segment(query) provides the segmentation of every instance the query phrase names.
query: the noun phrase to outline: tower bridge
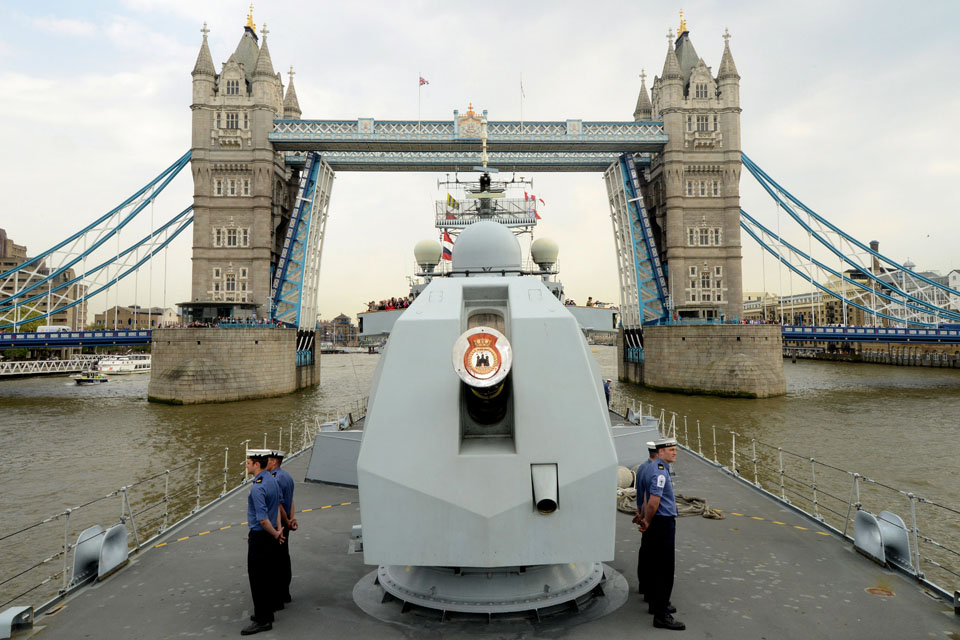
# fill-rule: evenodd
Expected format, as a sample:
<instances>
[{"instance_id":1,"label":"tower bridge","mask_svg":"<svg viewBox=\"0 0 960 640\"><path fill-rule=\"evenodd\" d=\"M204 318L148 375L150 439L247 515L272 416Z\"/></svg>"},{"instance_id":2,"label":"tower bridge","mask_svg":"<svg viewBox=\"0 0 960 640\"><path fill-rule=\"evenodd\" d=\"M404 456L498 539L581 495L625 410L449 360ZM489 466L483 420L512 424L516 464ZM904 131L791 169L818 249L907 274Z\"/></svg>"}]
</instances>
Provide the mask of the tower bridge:
<instances>
[{"instance_id":1,"label":"tower bridge","mask_svg":"<svg viewBox=\"0 0 960 640\"><path fill-rule=\"evenodd\" d=\"M784 393L780 326L738 324L743 306L741 230L818 289L881 323L926 324L960 320L960 312L942 303L960 292L879 255L875 246L857 242L787 192L741 152L739 76L725 32L716 74L696 51L686 26L668 35L663 67L648 89L644 72L631 120L590 121L574 118L530 122L490 120L486 111L454 110L450 120L303 119L291 69L287 83L275 70L264 29L258 34L250 17L234 52L217 71L208 45L206 24L192 76L192 150L137 195L86 229L22 266L0 273L0 286L15 293L0 301L0 327L13 328L57 306L52 280L87 281L67 270L87 259L90 246L98 246L141 211L188 161L194 184L193 202L161 235L154 233L122 252L99 266L110 288L166 247L176 234L193 223L191 298L180 305L186 321L263 318L297 329L295 337L250 333L252 360L223 346L238 342L239 332L222 339L158 330L152 336L155 352L151 396L178 401L210 379L222 390L235 370L273 366L278 348L297 367L282 388L316 383L313 335L316 317L317 282L334 177L337 171L468 171L484 162L501 170L598 172L604 176L621 292L620 378L657 387L735 395L766 396ZM811 237L829 248L847 270L835 270L769 232L740 208L740 178L744 167ZM260 396L263 380L250 380L236 398ZM236 397L202 390L194 398L221 400ZM53 260L68 242L73 244L58 267Z\"/></svg>"}]
</instances>

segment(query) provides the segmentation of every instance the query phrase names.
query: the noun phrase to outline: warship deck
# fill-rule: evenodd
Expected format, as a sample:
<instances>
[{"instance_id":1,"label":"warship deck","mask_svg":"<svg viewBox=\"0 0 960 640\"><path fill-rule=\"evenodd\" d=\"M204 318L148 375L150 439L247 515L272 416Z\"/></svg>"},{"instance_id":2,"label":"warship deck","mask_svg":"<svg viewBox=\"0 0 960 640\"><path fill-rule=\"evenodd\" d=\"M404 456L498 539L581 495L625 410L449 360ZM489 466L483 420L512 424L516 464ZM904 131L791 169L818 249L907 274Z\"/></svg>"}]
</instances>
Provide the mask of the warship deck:
<instances>
[{"instance_id":1,"label":"warship deck","mask_svg":"<svg viewBox=\"0 0 960 640\"><path fill-rule=\"evenodd\" d=\"M766 638L960 638L960 621L949 604L928 595L917 584L858 555L849 544L811 521L683 450L675 463L677 492L702 498L727 516L722 521L689 516L678 519L676 582L672 600L687 628L682 637L719 639ZM219 501L133 559L128 566L102 582L83 589L36 619L35 627L13 636L49 640L88 638L125 638L238 637L253 610L246 572L246 488ZM296 486L295 500L300 528L292 537L293 601L278 613L272 631L257 634L258 638L561 638L637 638L675 633L652 627L652 618L637 593L636 561L639 535L628 514L617 515L616 557L607 564L626 576L631 592L626 604L608 616L578 624L576 617L538 624L520 619L485 623L457 621L439 622L408 614L405 623L385 623L364 613L351 597L355 584L374 569L362 562L362 554L348 553L351 527L360 521L357 489L302 482ZM296 479L304 478L309 452L284 465ZM873 595L867 590L877 588L891 595Z\"/></svg>"}]
</instances>

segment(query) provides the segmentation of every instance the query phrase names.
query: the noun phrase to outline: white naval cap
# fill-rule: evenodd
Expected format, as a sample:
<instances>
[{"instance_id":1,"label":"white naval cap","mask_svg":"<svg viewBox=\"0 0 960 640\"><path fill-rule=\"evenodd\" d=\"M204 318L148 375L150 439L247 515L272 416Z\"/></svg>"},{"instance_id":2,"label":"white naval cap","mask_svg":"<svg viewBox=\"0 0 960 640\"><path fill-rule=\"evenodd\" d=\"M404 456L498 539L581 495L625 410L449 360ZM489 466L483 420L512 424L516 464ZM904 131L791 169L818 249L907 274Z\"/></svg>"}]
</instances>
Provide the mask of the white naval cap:
<instances>
[{"instance_id":1,"label":"white naval cap","mask_svg":"<svg viewBox=\"0 0 960 640\"><path fill-rule=\"evenodd\" d=\"M651 452L656 451L657 447L656 443L653 441L652 441L645 442L649 452L650 450Z\"/></svg>"},{"instance_id":2,"label":"white naval cap","mask_svg":"<svg viewBox=\"0 0 960 640\"><path fill-rule=\"evenodd\" d=\"M271 449L248 449L246 452L246 457L265 457L271 454Z\"/></svg>"},{"instance_id":3,"label":"white naval cap","mask_svg":"<svg viewBox=\"0 0 960 640\"><path fill-rule=\"evenodd\" d=\"M272 457L281 459L286 456L286 452L281 450L275 449L270 451L266 454L268 457Z\"/></svg>"},{"instance_id":4,"label":"white naval cap","mask_svg":"<svg viewBox=\"0 0 960 640\"><path fill-rule=\"evenodd\" d=\"M672 437L665 437L657 440L656 443L656 448L658 449L665 448L679 445L676 439Z\"/></svg>"}]
</instances>

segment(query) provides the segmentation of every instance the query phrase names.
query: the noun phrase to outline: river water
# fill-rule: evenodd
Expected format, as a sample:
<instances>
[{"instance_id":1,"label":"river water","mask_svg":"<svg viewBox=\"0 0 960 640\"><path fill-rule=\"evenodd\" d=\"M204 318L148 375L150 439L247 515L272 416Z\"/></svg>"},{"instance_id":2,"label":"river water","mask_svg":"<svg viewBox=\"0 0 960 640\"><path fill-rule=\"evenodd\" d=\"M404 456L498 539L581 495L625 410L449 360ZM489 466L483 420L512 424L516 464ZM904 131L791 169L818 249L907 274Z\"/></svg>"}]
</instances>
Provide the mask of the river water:
<instances>
[{"instance_id":1,"label":"river water","mask_svg":"<svg viewBox=\"0 0 960 640\"><path fill-rule=\"evenodd\" d=\"M110 493L137 480L180 466L171 475L184 483L182 500L194 500L191 484L197 473L196 457L201 456L202 484L216 495L224 473L224 451L230 487L240 479L245 440L277 447L283 429L282 449L299 449L304 428L367 394L378 355L348 354L322 356L320 387L283 397L225 404L171 406L146 402L147 375L113 376L107 384L81 388L68 377L39 377L0 381L0 446L7 464L0 465L1 545L8 534L68 508ZM792 473L809 479L809 457L950 506L960 507L960 372L953 370L810 361L784 362L788 395L764 400L733 399L664 393L614 382L613 389L634 404L643 403L677 413L678 437L713 458L712 426L718 427L718 460L730 463L729 431L736 431L740 473L752 475L752 440L760 441L758 455L768 471L777 466L776 446L800 455ZM0 554L0 577L20 569L28 558L57 549L30 550L39 539L63 540L62 521L50 533ZM591 346L605 376L616 380L616 351L614 347ZM846 501L851 488L848 475L829 480L822 475L818 482ZM119 516L120 498L101 500L104 511ZM162 497L162 476L145 492ZM891 508L907 519L909 506L891 503ZM700 420L701 438L696 437L696 420Z\"/></svg>"}]
</instances>

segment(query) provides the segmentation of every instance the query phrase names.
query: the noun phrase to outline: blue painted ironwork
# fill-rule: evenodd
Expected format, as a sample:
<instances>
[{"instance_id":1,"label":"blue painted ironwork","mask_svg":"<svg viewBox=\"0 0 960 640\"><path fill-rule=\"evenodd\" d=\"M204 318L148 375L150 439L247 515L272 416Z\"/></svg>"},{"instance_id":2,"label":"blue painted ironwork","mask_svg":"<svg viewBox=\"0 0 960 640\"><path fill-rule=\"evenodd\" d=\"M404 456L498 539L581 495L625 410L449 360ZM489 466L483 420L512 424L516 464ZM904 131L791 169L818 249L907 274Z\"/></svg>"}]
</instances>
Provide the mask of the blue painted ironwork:
<instances>
[{"instance_id":1,"label":"blue painted ironwork","mask_svg":"<svg viewBox=\"0 0 960 640\"><path fill-rule=\"evenodd\" d=\"M643 347L635 346L626 346L624 350L624 361L627 362L641 364L644 362L644 352Z\"/></svg>"},{"instance_id":2,"label":"blue painted ironwork","mask_svg":"<svg viewBox=\"0 0 960 640\"><path fill-rule=\"evenodd\" d=\"M482 163L482 154L479 147L474 151L359 151L325 150L321 153L335 171L428 171L443 172L468 171ZM546 172L601 172L618 159L621 152L541 152L521 151L488 153L488 166L495 167L503 171ZM285 155L285 163L291 166L303 166L308 153L300 151L287 151ZM649 165L651 160L650 153L639 154L637 165Z\"/></svg>"},{"instance_id":3,"label":"blue painted ironwork","mask_svg":"<svg viewBox=\"0 0 960 640\"><path fill-rule=\"evenodd\" d=\"M163 172L121 204L85 228L49 249L12 269L0 275L1 280L29 267L37 266L54 253L108 220L148 191L154 189L150 196L138 205L114 227L81 253L33 284L13 294L14 298L22 296L60 275L92 253L117 233L149 205L179 172L189 163L191 152L188 151Z\"/></svg>"},{"instance_id":4,"label":"blue painted ironwork","mask_svg":"<svg viewBox=\"0 0 960 640\"><path fill-rule=\"evenodd\" d=\"M922 308L895 298L886 293L883 289L897 289L884 282L881 288L870 290L871 294L881 299L901 305L915 311L928 314L935 313L945 319L960 320L960 313L927 304ZM758 228L769 237L778 237L775 233L764 226L742 209L740 226L766 250L776 256L798 274L804 275L787 260L781 257L777 251L762 240L753 231L753 227ZM846 283L851 285L853 291L866 291L864 285L853 280L842 273L817 260L780 237L778 242L805 260ZM871 314L897 322L903 322L904 318L899 318L868 307L842 295L843 293L812 283L823 291L851 306L855 307ZM930 323L919 323L925 325Z\"/></svg>"},{"instance_id":5,"label":"blue painted ironwork","mask_svg":"<svg viewBox=\"0 0 960 640\"><path fill-rule=\"evenodd\" d=\"M6 299L0 306L0 313L46 298L51 293L55 293L82 282L89 277L98 273L149 242L158 235L178 224L182 224L184 228L192 222L193 218L184 219L193 210L192 204L151 233L116 255L91 268L87 269L84 273L63 282L55 287L50 288L32 296L15 302L27 289L15 293ZM30 322L57 313L71 307L65 306L56 308L41 316L34 316L20 323ZM161 248L166 246L171 238L162 244ZM176 230L177 235L183 229ZM35 287L30 287L31 291Z\"/></svg>"},{"instance_id":6,"label":"blue painted ironwork","mask_svg":"<svg viewBox=\"0 0 960 640\"><path fill-rule=\"evenodd\" d=\"M783 340L810 342L854 342L919 343L960 344L960 329L951 329L934 327L922 328L866 327L807 326L783 325L782 330Z\"/></svg>"},{"instance_id":7,"label":"blue painted ironwork","mask_svg":"<svg viewBox=\"0 0 960 640\"><path fill-rule=\"evenodd\" d=\"M461 151L480 150L479 128L470 132L458 127L458 112L454 112L452 121L376 121L370 117L353 120L275 120L273 130L267 137L278 151L327 151ZM565 151L654 152L661 150L668 140L661 122L585 122L580 119L550 122L486 122L488 152L546 151L557 152Z\"/></svg>"},{"instance_id":8,"label":"blue painted ironwork","mask_svg":"<svg viewBox=\"0 0 960 640\"><path fill-rule=\"evenodd\" d=\"M812 210L791 194L768 175L745 154L741 154L743 164L767 192L804 230L845 263L857 269L866 277L882 287L892 290L899 296L930 309L929 314L946 315L948 311L915 296L897 287L894 283L883 280L853 260L804 221L778 194L781 194L815 220L845 240L873 257L891 265L909 276L930 286L939 289L949 295L960 295L960 292L909 269L877 252L840 229Z\"/></svg>"},{"instance_id":9,"label":"blue painted ironwork","mask_svg":"<svg viewBox=\"0 0 960 640\"><path fill-rule=\"evenodd\" d=\"M668 316L666 297L667 288L665 274L659 258L651 225L642 201L637 167L632 154L622 154L619 159L626 195L627 204L631 213L630 233L633 244L633 258L640 310L640 316L645 324L655 324L665 320Z\"/></svg>"},{"instance_id":10,"label":"blue painted ironwork","mask_svg":"<svg viewBox=\"0 0 960 640\"><path fill-rule=\"evenodd\" d=\"M24 319L19 322L13 322L5 324L0 324L0 329L14 328L25 323L47 318L51 315L61 312L83 303L90 298L115 285L132 273L136 272L146 262L162 251L181 233L192 224L194 219L192 215L188 218L184 219L173 233L146 255L126 270L118 274L108 283L92 291L88 291L85 296L71 303L59 306L43 314ZM185 213L192 211L192 205L176 217L180 220Z\"/></svg>"},{"instance_id":11,"label":"blue painted ironwork","mask_svg":"<svg viewBox=\"0 0 960 640\"><path fill-rule=\"evenodd\" d=\"M0 349L25 348L57 348L119 345L139 345L150 344L152 339L152 330L144 329L133 329L127 330L120 329L116 330L95 330L51 332L6 332L0 333Z\"/></svg>"},{"instance_id":12,"label":"blue painted ironwork","mask_svg":"<svg viewBox=\"0 0 960 640\"><path fill-rule=\"evenodd\" d=\"M289 222L271 286L270 303L270 318L292 326L299 326L306 259L310 226L312 219L311 213L321 166L320 157L318 153L310 153L305 167L302 173L293 213Z\"/></svg>"}]
</instances>

